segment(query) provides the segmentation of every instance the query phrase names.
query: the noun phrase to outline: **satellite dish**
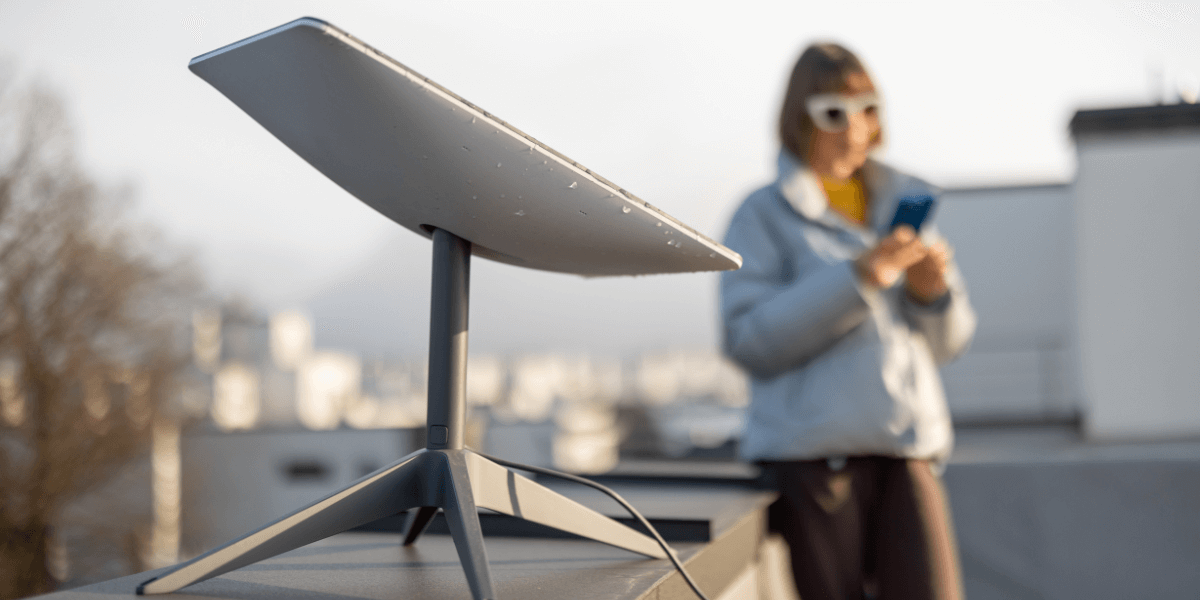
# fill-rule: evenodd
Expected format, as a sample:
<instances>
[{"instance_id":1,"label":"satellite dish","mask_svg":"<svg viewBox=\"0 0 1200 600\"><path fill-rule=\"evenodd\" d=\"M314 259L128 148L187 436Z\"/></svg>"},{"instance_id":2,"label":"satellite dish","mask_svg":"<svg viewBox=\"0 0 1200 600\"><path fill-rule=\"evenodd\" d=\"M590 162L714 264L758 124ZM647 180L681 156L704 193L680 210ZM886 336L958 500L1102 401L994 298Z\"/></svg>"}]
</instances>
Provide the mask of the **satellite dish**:
<instances>
[{"instance_id":1,"label":"satellite dish","mask_svg":"<svg viewBox=\"0 0 1200 600\"><path fill-rule=\"evenodd\" d=\"M473 599L496 599L477 513L479 507L525 519L654 558L669 557L654 539L508 470L509 461L485 457L464 446L469 268L471 255L531 268L592 276L738 269L741 257L491 115L323 21L304 18L193 59L189 68L214 86L308 162L359 199L410 230L433 239L427 446L308 506L178 566L138 586L138 594L166 593L386 516L407 512L405 544L415 543L440 508L446 517Z\"/></svg>"},{"instance_id":2,"label":"satellite dish","mask_svg":"<svg viewBox=\"0 0 1200 600\"><path fill-rule=\"evenodd\" d=\"M729 270L740 267L740 256L544 144L330 24L314 18L303 18L193 59L188 68L211 84L309 163L360 200L404 227L428 238L437 227L471 242L473 255L528 268L590 276L627 275Z\"/></svg>"}]
</instances>

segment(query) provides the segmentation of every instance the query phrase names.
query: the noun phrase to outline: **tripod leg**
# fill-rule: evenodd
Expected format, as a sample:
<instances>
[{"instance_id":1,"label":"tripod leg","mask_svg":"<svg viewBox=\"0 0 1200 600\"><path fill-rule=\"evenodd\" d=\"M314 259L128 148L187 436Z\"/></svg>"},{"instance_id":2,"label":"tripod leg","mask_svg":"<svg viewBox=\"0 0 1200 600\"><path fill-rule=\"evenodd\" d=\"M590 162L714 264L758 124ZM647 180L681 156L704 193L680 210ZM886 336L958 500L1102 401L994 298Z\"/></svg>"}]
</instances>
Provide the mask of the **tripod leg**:
<instances>
[{"instance_id":1,"label":"tripod leg","mask_svg":"<svg viewBox=\"0 0 1200 600\"><path fill-rule=\"evenodd\" d=\"M423 506L411 510L407 513L405 525L405 537L403 543L404 547L414 544L420 536L427 528L437 512L437 507Z\"/></svg>"},{"instance_id":2,"label":"tripod leg","mask_svg":"<svg viewBox=\"0 0 1200 600\"><path fill-rule=\"evenodd\" d=\"M465 463L463 451L445 451L445 487L442 507L474 600L496 600L496 595L490 572L468 470Z\"/></svg>"},{"instance_id":3,"label":"tripod leg","mask_svg":"<svg viewBox=\"0 0 1200 600\"><path fill-rule=\"evenodd\" d=\"M470 468L477 505L491 510L518 517L653 558L668 558L654 539L488 460L468 451L466 460Z\"/></svg>"},{"instance_id":4,"label":"tripod leg","mask_svg":"<svg viewBox=\"0 0 1200 600\"><path fill-rule=\"evenodd\" d=\"M173 571L144 583L136 590L139 595L172 592L186 586L268 558L389 515L426 503L427 499L418 497L418 486L429 467L426 451L421 450L361 479L350 486L260 529L228 543L177 567Z\"/></svg>"}]
</instances>

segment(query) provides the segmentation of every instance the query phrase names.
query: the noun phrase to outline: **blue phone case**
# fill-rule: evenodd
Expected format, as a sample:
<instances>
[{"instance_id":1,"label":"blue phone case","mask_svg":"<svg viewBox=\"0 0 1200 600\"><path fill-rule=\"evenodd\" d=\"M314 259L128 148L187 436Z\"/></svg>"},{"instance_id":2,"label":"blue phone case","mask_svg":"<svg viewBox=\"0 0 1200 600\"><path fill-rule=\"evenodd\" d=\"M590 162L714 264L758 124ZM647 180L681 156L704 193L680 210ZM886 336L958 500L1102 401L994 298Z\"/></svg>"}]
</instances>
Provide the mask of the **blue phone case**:
<instances>
[{"instance_id":1,"label":"blue phone case","mask_svg":"<svg viewBox=\"0 0 1200 600\"><path fill-rule=\"evenodd\" d=\"M909 224L915 231L919 231L921 227L932 211L935 201L931 195L921 195L919 196L907 196L900 199L895 215L889 228L889 232L902 224Z\"/></svg>"}]
</instances>

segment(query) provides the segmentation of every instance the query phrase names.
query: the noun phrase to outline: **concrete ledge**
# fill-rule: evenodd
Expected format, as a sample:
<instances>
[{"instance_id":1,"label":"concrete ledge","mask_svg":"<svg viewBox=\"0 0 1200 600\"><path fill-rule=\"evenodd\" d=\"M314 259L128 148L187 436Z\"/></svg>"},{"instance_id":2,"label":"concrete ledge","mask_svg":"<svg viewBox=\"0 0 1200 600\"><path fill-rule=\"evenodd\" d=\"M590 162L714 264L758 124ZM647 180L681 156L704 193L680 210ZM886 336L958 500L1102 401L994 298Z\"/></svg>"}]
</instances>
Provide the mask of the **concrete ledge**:
<instances>
[{"instance_id":1,"label":"concrete ledge","mask_svg":"<svg viewBox=\"0 0 1200 600\"><path fill-rule=\"evenodd\" d=\"M397 598L429 600L469 598L469 592L450 536L424 535L414 547L404 548L399 533L345 533L188 587L168 598L224 598L244 600ZM577 599L660 600L695 597L669 561L648 559L589 540L518 537L486 537L485 543L498 592L502 599ZM735 491L713 489L706 504L692 499L690 511L708 510L714 529L711 543L679 542L671 544L709 596L715 600L764 598L758 578L761 549L767 542L766 509L775 495L750 489ZM133 598L136 585L160 573L161 569L45 596L61 600ZM648 514L662 513L651 504L688 506L686 495L705 496L705 489L656 486L623 495Z\"/></svg>"}]
</instances>

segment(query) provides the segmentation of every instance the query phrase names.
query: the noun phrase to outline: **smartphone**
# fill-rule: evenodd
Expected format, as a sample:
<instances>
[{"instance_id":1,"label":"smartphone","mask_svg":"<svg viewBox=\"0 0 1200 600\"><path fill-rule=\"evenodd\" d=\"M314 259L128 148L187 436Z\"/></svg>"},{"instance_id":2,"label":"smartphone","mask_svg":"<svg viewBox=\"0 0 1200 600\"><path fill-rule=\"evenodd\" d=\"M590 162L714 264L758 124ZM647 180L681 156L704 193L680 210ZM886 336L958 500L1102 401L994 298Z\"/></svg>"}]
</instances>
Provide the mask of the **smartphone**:
<instances>
[{"instance_id":1,"label":"smartphone","mask_svg":"<svg viewBox=\"0 0 1200 600\"><path fill-rule=\"evenodd\" d=\"M930 215L936 202L931 195L917 195L901 197L889 229L893 230L901 224L906 224L910 226L916 231L920 231L922 225Z\"/></svg>"}]
</instances>

